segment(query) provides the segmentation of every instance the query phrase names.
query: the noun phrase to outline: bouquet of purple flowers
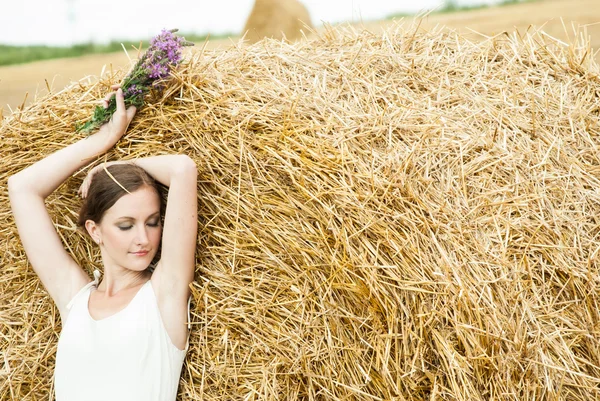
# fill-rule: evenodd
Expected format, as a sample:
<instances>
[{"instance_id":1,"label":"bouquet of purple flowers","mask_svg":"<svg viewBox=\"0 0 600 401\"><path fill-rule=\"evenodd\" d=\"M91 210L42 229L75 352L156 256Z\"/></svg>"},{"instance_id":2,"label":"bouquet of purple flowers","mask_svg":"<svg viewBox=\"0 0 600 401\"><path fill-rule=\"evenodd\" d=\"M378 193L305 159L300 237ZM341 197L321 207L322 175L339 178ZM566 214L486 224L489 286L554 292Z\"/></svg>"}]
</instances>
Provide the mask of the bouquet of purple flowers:
<instances>
[{"instance_id":1,"label":"bouquet of purple flowers","mask_svg":"<svg viewBox=\"0 0 600 401\"><path fill-rule=\"evenodd\" d=\"M157 36L151 39L149 48L136 64L130 73L126 76L121 85L124 95L125 106L133 105L139 110L144 104L144 97L150 90L155 82L168 76L171 69L180 64L182 60L181 49L185 46L192 46L193 43L185 41L184 37L176 36L177 29L164 30ZM109 121L112 115L116 110L116 102L114 94L108 103L108 107L97 106L92 117L89 121L78 126L76 131L88 133Z\"/></svg>"}]
</instances>

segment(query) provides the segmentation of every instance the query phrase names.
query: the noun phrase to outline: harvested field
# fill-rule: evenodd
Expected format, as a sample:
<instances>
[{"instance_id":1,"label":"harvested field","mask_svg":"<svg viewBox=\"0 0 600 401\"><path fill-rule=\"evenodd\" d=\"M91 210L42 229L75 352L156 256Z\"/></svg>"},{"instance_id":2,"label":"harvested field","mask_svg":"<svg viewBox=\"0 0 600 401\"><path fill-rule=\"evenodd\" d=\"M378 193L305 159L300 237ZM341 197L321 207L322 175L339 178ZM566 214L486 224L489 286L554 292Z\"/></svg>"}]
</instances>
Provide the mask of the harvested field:
<instances>
[{"instance_id":1,"label":"harvested field","mask_svg":"<svg viewBox=\"0 0 600 401\"><path fill-rule=\"evenodd\" d=\"M177 151L190 155L199 165L199 243L193 295L193 330L179 390L181 400L221 399L392 400L585 400L600 398L599 234L600 196L600 70L583 42L568 47L537 34L472 43L457 34L434 30L418 32L408 24L377 35L338 28L324 32L311 41L288 45L269 40L255 45L195 54L188 65L173 76L169 92L136 116L127 135L108 158L130 158ZM3 358L0 367L0 399L47 399L51 390L56 345L61 326L58 312L25 259L4 192L0 198L2 274L0 278L0 315ZM78 138L73 132L75 122L86 118L109 84L108 80L84 83L39 100L24 112L14 114L1 128L4 158L0 161L0 185L5 186L9 175ZM75 227L76 190L85 174L80 172L48 199L49 211L68 248L89 273L96 267L98 252Z\"/></svg>"},{"instance_id":2,"label":"harvested field","mask_svg":"<svg viewBox=\"0 0 600 401\"><path fill-rule=\"evenodd\" d=\"M129 64L129 59L124 52L110 54L91 55L83 57L39 61L20 65L13 65L0 67L0 110L3 106L5 116L11 115L11 109L16 109L24 103L29 106L37 96L43 96L50 92L58 92L71 83L89 76L96 77L102 74L103 66L107 71L120 69ZM135 58L137 54L131 54L130 57Z\"/></svg>"},{"instance_id":3,"label":"harvested field","mask_svg":"<svg viewBox=\"0 0 600 401\"><path fill-rule=\"evenodd\" d=\"M552 36L568 43L574 37L573 25L585 27L587 34L591 36L591 44L596 50L600 49L600 4L593 0L544 0L526 3L487 8L463 12L430 15L423 21L422 26L426 28L437 26L443 26L459 31L464 37L472 39L481 38L481 34L488 36L496 35L506 31L510 33L516 30L523 33L532 25ZM383 25L376 23L365 23L366 28L375 31Z\"/></svg>"},{"instance_id":4,"label":"harvested field","mask_svg":"<svg viewBox=\"0 0 600 401\"><path fill-rule=\"evenodd\" d=\"M445 26L459 31L464 36L472 40L481 40L482 36L472 31L491 36L505 31L512 32L517 28L523 34L531 24L542 28L545 32L567 43L573 38L573 26L586 26L587 34L591 36L591 48L597 52L600 48L600 7L597 0L542 0L537 2L448 14L432 15L423 20L421 28L430 29L436 26ZM24 103L26 93L29 93L25 105L31 104L37 92L43 95L47 93L45 78L50 83L54 92L59 91L65 86L86 76L99 76L104 66L116 68L128 66L128 60L122 52L108 55L97 55L71 59L44 61L16 66L0 67L0 108L5 116L10 114L10 109L15 109ZM391 21L374 21L356 25L377 33L390 25ZM231 39L209 41L209 47L225 49L231 45ZM596 53L596 60L600 62L600 53Z\"/></svg>"},{"instance_id":5,"label":"harvested field","mask_svg":"<svg viewBox=\"0 0 600 401\"><path fill-rule=\"evenodd\" d=\"M127 69L131 64L130 59L136 59L138 51L131 51L127 54L123 51L117 53L103 54L96 54L75 58L71 58L39 61L20 65L0 66L0 114L8 116L23 104L28 105L32 104L36 97L41 97L51 93L59 92L69 85L82 79L90 79L96 81L100 75L121 69ZM219 49L229 47L232 42L228 39L223 40L212 40L207 43L198 43L198 48L206 47L210 49Z\"/></svg>"}]
</instances>

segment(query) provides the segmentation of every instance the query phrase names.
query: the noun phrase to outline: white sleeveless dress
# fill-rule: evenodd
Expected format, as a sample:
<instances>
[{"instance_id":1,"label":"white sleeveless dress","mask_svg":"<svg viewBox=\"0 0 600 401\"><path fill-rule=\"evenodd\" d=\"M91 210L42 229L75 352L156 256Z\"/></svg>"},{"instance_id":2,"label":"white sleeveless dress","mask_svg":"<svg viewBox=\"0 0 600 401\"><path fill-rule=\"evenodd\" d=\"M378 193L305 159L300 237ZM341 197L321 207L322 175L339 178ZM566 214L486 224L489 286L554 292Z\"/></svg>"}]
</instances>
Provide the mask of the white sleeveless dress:
<instances>
[{"instance_id":1,"label":"white sleeveless dress","mask_svg":"<svg viewBox=\"0 0 600 401\"><path fill-rule=\"evenodd\" d=\"M89 313L88 302L92 288L96 289L99 283L100 272L94 270L95 280L83 287L67 306L69 312L59 337L54 376L56 397L56 401L171 401L176 399L181 370L189 344L189 336L184 350L178 349L171 341L163 324L154 292L150 280L141 287L125 309L98 321L94 320ZM188 304L188 329L190 328L189 317L190 297Z\"/></svg>"}]
</instances>

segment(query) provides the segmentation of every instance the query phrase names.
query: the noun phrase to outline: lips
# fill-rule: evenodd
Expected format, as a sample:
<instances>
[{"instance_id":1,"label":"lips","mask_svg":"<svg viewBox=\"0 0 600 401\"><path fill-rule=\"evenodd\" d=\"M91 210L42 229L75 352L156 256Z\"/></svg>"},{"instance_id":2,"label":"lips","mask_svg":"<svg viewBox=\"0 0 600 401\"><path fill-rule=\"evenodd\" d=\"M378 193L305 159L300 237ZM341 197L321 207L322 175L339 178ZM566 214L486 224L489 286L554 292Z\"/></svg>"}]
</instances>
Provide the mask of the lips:
<instances>
[{"instance_id":1,"label":"lips","mask_svg":"<svg viewBox=\"0 0 600 401\"><path fill-rule=\"evenodd\" d=\"M137 252L131 253L134 255L139 256L143 256L147 255L149 251L139 251L141 252Z\"/></svg>"}]
</instances>

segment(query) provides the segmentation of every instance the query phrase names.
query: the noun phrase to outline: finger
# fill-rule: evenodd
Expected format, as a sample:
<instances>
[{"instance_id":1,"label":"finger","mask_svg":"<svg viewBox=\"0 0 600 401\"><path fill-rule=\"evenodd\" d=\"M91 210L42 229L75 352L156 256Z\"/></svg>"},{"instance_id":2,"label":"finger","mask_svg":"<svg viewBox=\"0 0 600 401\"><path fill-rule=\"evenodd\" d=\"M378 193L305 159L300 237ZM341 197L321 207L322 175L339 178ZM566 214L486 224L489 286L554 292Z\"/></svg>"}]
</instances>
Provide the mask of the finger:
<instances>
[{"instance_id":1,"label":"finger","mask_svg":"<svg viewBox=\"0 0 600 401\"><path fill-rule=\"evenodd\" d=\"M134 117L136 113L137 110L135 106L130 106L127 110L127 119L128 123L130 123Z\"/></svg>"},{"instance_id":2,"label":"finger","mask_svg":"<svg viewBox=\"0 0 600 401\"><path fill-rule=\"evenodd\" d=\"M86 198L87 196L91 181L91 175L88 175L82 184L81 189L81 194L82 198Z\"/></svg>"},{"instance_id":3,"label":"finger","mask_svg":"<svg viewBox=\"0 0 600 401\"><path fill-rule=\"evenodd\" d=\"M115 85L111 85L111 89L115 90L115 91L119 89L121 86L121 84L113 84Z\"/></svg>"},{"instance_id":4,"label":"finger","mask_svg":"<svg viewBox=\"0 0 600 401\"><path fill-rule=\"evenodd\" d=\"M106 97L98 101L101 104L106 108L110 100L110 97L114 92L104 96Z\"/></svg>"},{"instance_id":5,"label":"finger","mask_svg":"<svg viewBox=\"0 0 600 401\"><path fill-rule=\"evenodd\" d=\"M101 100L101 103L105 109L109 107L110 101L112 96L114 96L115 92L111 92L107 94L103 100Z\"/></svg>"},{"instance_id":6,"label":"finger","mask_svg":"<svg viewBox=\"0 0 600 401\"><path fill-rule=\"evenodd\" d=\"M105 96L104 101L109 102L110 102L111 98L113 98L115 96L116 92L111 92L109 93Z\"/></svg>"},{"instance_id":7,"label":"finger","mask_svg":"<svg viewBox=\"0 0 600 401\"><path fill-rule=\"evenodd\" d=\"M122 113L123 113L127 110L125 110L124 97L123 92L121 88L119 88L116 93L116 101L117 109L116 107L117 112Z\"/></svg>"}]
</instances>

